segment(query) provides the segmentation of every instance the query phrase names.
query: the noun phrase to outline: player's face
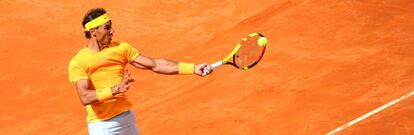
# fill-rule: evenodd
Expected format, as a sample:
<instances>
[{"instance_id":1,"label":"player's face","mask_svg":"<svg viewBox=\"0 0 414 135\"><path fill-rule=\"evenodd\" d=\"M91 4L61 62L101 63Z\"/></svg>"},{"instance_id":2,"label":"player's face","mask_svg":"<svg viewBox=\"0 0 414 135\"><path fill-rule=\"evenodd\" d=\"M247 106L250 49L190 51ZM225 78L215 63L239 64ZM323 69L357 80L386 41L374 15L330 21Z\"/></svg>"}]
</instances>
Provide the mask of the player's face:
<instances>
[{"instance_id":1,"label":"player's face","mask_svg":"<svg viewBox=\"0 0 414 135\"><path fill-rule=\"evenodd\" d=\"M112 27L112 23L113 22L109 21L108 22L100 26L96 29L96 38L99 43L103 45L109 45L111 42L113 36L114 30Z\"/></svg>"}]
</instances>

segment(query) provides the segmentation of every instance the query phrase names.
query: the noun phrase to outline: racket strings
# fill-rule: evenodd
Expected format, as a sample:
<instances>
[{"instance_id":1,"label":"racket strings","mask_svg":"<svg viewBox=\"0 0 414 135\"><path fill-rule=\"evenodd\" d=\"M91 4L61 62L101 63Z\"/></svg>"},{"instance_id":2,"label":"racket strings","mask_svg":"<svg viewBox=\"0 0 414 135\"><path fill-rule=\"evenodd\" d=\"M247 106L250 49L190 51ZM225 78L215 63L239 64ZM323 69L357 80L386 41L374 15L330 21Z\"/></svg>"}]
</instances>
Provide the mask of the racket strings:
<instances>
[{"instance_id":1,"label":"racket strings","mask_svg":"<svg viewBox=\"0 0 414 135\"><path fill-rule=\"evenodd\" d=\"M255 36L247 38L247 40L241 42L242 46L241 44L240 50L237 53L234 58L234 62L237 66L242 68L244 67L248 67L252 66L259 61L262 54L262 49L263 51L264 47L260 47L257 43L257 41L260 36Z\"/></svg>"}]
</instances>

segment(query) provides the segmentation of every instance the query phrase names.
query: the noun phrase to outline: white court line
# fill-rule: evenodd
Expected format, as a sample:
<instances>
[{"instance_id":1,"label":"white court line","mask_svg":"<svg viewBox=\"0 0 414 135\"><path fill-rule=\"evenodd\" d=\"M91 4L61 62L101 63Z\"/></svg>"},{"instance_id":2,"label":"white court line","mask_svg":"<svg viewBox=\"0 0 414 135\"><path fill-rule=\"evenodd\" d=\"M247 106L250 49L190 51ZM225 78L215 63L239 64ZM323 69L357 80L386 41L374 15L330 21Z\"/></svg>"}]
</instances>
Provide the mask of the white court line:
<instances>
[{"instance_id":1,"label":"white court line","mask_svg":"<svg viewBox=\"0 0 414 135\"><path fill-rule=\"evenodd\" d=\"M326 134L327 135L333 135L342 130L349 127L354 124L375 114L382 110L383 110L401 101L413 95L414 95L414 90L407 94L406 94L399 98L387 103L387 104L382 105L381 107L377 108L374 110L368 113L363 115L363 116L357 118L339 127L334 130L333 130Z\"/></svg>"}]
</instances>

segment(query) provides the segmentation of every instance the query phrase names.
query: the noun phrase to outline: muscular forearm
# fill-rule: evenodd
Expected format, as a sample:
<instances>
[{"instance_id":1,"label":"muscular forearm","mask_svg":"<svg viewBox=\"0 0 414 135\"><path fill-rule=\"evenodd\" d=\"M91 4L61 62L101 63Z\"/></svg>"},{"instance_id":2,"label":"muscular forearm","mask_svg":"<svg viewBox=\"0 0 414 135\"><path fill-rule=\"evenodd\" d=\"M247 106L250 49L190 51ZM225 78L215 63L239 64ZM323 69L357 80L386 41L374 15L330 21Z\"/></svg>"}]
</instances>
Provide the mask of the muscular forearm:
<instances>
[{"instance_id":1,"label":"muscular forearm","mask_svg":"<svg viewBox=\"0 0 414 135\"><path fill-rule=\"evenodd\" d=\"M197 65L197 69L196 66L192 63L188 63L178 62L166 59L154 58L152 58L144 56L139 56L141 57L136 58L131 64L136 67L142 69L150 70L157 73L164 74L172 75L173 74L194 74L201 75L202 69L206 66L205 64Z\"/></svg>"},{"instance_id":2,"label":"muscular forearm","mask_svg":"<svg viewBox=\"0 0 414 135\"><path fill-rule=\"evenodd\" d=\"M170 60L164 59L153 59L154 63L154 65L152 69L151 70L157 73L166 74L177 74L179 73L178 68L179 70L178 66L178 62Z\"/></svg>"},{"instance_id":3,"label":"muscular forearm","mask_svg":"<svg viewBox=\"0 0 414 135\"><path fill-rule=\"evenodd\" d=\"M84 90L84 92L80 93L79 94L82 105L86 106L87 105L98 102L99 101L96 95L96 94L95 90Z\"/></svg>"},{"instance_id":4,"label":"muscular forearm","mask_svg":"<svg viewBox=\"0 0 414 135\"><path fill-rule=\"evenodd\" d=\"M79 98L80 98L81 102L84 106L98 102L102 102L111 99L116 95L120 93L126 92L134 80L134 79L130 77L130 73L126 69L121 83L117 85L115 85L111 87L96 89L92 89L90 88L94 88L92 83L91 80L83 79L85 80L79 80L76 82L76 86Z\"/></svg>"}]
</instances>

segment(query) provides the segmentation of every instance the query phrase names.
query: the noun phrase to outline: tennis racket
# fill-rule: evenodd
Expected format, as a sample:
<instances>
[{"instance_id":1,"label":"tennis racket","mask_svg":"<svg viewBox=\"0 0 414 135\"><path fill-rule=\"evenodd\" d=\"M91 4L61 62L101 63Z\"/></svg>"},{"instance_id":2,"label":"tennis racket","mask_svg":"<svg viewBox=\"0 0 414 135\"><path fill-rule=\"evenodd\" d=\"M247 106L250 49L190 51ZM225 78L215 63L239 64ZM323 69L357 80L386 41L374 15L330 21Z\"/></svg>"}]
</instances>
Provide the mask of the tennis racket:
<instances>
[{"instance_id":1,"label":"tennis racket","mask_svg":"<svg viewBox=\"0 0 414 135\"><path fill-rule=\"evenodd\" d=\"M231 65L241 70L246 70L250 69L256 65L258 64L258 63L262 58L266 49L267 39L264 35L261 34L256 32L257 33L252 33L248 35L248 37L242 39L229 54L223 59L212 64L208 67L204 68L203 72L203 76L205 76L211 72L214 69L221 66L222 65Z\"/></svg>"}]
</instances>

